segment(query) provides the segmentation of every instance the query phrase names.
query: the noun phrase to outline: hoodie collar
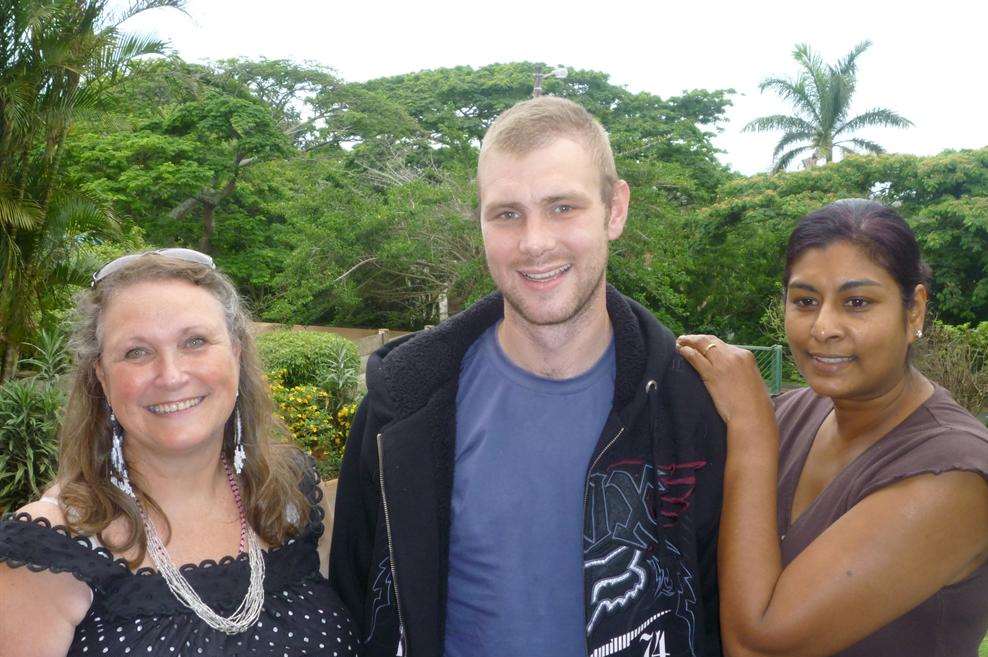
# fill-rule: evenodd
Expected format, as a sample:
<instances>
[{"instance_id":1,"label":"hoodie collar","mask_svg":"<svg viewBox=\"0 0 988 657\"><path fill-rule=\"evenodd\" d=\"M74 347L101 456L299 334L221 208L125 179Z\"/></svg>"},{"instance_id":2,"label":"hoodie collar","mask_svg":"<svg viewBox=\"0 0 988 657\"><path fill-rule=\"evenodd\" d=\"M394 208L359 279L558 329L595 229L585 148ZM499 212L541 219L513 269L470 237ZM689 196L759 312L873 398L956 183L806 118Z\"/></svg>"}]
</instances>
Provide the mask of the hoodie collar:
<instances>
[{"instance_id":1,"label":"hoodie collar","mask_svg":"<svg viewBox=\"0 0 988 657\"><path fill-rule=\"evenodd\" d=\"M424 406L436 390L458 379L462 360L467 351L485 330L503 317L503 296L499 293L494 293L478 301L469 308L436 327L416 334L410 339L384 352L380 368L374 373L375 387L382 383L397 420L410 415ZM616 355L616 369L614 405L617 409L624 407L637 393L646 371L646 357L650 356L653 362L648 369L658 366L657 371L662 371L671 354L671 348L662 349L667 353L648 353L646 349L646 333L665 330L649 312L608 285L606 289L606 304L614 332ZM662 362L655 363L656 356ZM649 340L650 345L657 341Z\"/></svg>"}]
</instances>

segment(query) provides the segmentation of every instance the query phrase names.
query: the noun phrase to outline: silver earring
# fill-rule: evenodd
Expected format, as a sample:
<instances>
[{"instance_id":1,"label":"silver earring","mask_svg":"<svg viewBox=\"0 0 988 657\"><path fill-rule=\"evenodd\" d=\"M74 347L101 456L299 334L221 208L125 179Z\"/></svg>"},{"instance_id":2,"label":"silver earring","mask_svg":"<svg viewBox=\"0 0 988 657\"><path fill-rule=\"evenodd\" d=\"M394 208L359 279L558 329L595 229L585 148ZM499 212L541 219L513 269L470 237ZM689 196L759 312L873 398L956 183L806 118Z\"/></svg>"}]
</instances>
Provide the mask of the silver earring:
<instances>
[{"instance_id":1,"label":"silver earring","mask_svg":"<svg viewBox=\"0 0 988 657\"><path fill-rule=\"evenodd\" d=\"M126 494L136 499L136 496L131 486L122 450L123 434L122 429L116 419L112 409L109 416L109 420L112 436L112 444L110 456L111 461L110 478L111 483Z\"/></svg>"},{"instance_id":2,"label":"silver earring","mask_svg":"<svg viewBox=\"0 0 988 657\"><path fill-rule=\"evenodd\" d=\"M234 459L234 469L237 475L242 473L246 459L246 455L242 435L242 427L241 416L238 401L235 405L235 428Z\"/></svg>"},{"instance_id":3,"label":"silver earring","mask_svg":"<svg viewBox=\"0 0 988 657\"><path fill-rule=\"evenodd\" d=\"M923 332L921 329L917 329L915 333L916 338L919 339L923 337Z\"/></svg>"}]
</instances>

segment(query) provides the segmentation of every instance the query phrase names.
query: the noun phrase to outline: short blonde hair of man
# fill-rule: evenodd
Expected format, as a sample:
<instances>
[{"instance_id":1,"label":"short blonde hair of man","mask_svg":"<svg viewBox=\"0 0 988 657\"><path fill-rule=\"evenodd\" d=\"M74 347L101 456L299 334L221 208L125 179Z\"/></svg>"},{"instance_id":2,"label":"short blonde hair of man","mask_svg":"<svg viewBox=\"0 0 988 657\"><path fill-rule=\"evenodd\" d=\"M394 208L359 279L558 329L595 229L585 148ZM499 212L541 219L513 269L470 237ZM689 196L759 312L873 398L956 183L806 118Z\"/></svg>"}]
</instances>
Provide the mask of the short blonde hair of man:
<instances>
[{"instance_id":1,"label":"short blonde hair of man","mask_svg":"<svg viewBox=\"0 0 988 657\"><path fill-rule=\"evenodd\" d=\"M606 207L610 207L614 185L618 180L614 158L607 133L603 127L585 108L568 99L549 96L542 96L517 103L499 116L488 129L482 141L479 158L481 163L488 151L496 151L518 156L527 155L539 148L545 147L557 139L564 137L580 142L589 152L599 172L601 198Z\"/></svg>"}]
</instances>

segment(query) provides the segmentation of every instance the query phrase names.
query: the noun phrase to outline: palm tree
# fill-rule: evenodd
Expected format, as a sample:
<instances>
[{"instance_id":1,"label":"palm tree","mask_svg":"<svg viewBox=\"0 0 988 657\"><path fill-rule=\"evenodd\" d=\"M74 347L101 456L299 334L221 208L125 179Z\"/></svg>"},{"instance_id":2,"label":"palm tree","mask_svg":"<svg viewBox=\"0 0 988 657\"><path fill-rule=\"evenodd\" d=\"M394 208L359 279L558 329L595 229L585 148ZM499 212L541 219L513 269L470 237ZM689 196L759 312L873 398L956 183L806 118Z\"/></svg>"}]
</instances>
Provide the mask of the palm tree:
<instances>
[{"instance_id":1,"label":"palm tree","mask_svg":"<svg viewBox=\"0 0 988 657\"><path fill-rule=\"evenodd\" d=\"M141 12L158 7L182 8L185 0L133 0L120 14L108 11L109 0L0 0L0 383L14 374L20 347L38 320L51 286L83 280L82 271L90 266L85 256L87 242L111 233L117 225L111 213L62 183L61 154L72 119L81 114L98 112L109 88L121 79L126 63L141 55L164 52L165 44L150 37L123 35L120 23Z\"/></svg>"},{"instance_id":2,"label":"palm tree","mask_svg":"<svg viewBox=\"0 0 988 657\"><path fill-rule=\"evenodd\" d=\"M793 115L776 114L755 119L745 126L744 131L760 132L781 130L785 132L773 151L774 172L783 171L800 153L810 152L805 164L810 167L820 160L826 163L833 162L835 148L844 154L861 151L876 153L885 152L880 145L867 139L850 137L850 133L865 127L907 127L913 125L910 121L893 111L885 108L875 108L851 118L847 118L856 84L856 59L871 46L871 41L864 41L851 50L847 56L833 65L827 64L805 44L797 45L792 55L802 68L796 79L768 78L760 84L760 91L771 90L792 104L797 112Z\"/></svg>"}]
</instances>

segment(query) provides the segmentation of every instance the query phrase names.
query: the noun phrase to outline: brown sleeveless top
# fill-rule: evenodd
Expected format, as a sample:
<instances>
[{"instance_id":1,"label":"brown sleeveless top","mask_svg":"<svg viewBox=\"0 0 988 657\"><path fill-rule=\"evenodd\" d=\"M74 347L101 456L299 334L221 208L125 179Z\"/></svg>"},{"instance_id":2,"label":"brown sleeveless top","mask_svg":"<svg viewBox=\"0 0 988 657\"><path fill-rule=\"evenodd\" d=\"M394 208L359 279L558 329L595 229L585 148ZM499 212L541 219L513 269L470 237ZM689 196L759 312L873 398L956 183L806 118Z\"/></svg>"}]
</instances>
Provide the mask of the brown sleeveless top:
<instances>
[{"instance_id":1,"label":"brown sleeveless top","mask_svg":"<svg viewBox=\"0 0 988 657\"><path fill-rule=\"evenodd\" d=\"M931 397L905 420L846 466L791 525L790 518L794 494L813 440L820 426L833 407L831 400L805 388L787 393L776 399L776 414L781 436L778 497L778 518L783 566L789 563L825 530L853 506L872 492L907 477L927 473L937 474L953 470L976 471L988 480L988 429L954 401L946 390L936 384ZM978 649L988 627L988 564L984 564L964 581L943 588L913 609L837 655L844 657L977 657Z\"/></svg>"}]
</instances>

